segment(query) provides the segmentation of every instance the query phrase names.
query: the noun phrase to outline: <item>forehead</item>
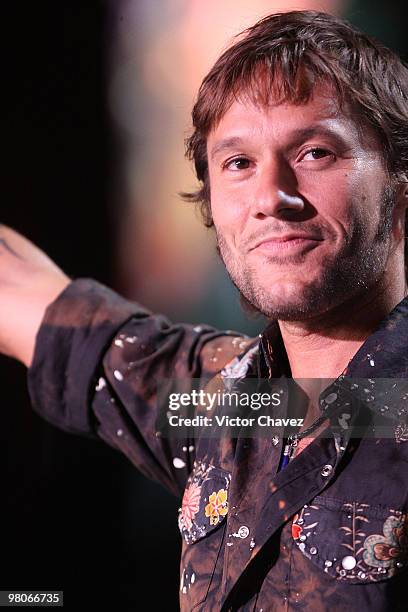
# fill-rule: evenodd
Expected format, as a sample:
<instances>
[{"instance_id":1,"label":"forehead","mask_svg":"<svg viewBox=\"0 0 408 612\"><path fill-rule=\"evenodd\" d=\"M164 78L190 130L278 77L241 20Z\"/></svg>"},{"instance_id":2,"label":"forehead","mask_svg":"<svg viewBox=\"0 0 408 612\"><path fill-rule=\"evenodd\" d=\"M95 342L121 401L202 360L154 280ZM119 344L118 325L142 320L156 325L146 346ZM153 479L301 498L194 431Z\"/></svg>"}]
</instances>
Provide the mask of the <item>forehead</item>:
<instances>
[{"instance_id":1,"label":"forehead","mask_svg":"<svg viewBox=\"0 0 408 612\"><path fill-rule=\"evenodd\" d=\"M243 95L236 99L209 133L207 141L208 152L212 155L214 146L217 150L224 141L241 138L262 140L262 139L282 141L302 132L306 138L308 134L319 128L323 131L332 132L344 138L360 141L363 133L362 124L346 104L341 109L339 102L331 87L316 86L309 100L303 103L295 103L288 101L274 103L273 99L266 103L258 103L248 96ZM364 130L366 136L373 136L370 130Z\"/></svg>"}]
</instances>

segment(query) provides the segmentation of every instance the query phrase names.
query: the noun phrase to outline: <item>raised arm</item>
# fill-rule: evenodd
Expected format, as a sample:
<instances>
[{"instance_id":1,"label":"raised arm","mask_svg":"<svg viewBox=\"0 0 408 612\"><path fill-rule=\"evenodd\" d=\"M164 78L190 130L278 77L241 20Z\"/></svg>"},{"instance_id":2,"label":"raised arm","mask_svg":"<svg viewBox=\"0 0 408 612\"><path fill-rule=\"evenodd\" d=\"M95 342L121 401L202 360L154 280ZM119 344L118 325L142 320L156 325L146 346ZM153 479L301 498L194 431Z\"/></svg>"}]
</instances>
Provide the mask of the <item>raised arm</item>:
<instances>
[{"instance_id":1,"label":"raised arm","mask_svg":"<svg viewBox=\"0 0 408 612\"><path fill-rule=\"evenodd\" d=\"M28 365L28 388L33 409L51 423L67 432L97 437L123 453L148 477L156 480L177 495L182 493L195 458L197 441L188 434L179 438L163 435L159 425L167 417L169 394L176 391L190 392L200 380L200 388L251 342L230 331L219 331L207 325L172 324L165 316L152 313L138 303L128 301L113 291L91 279L70 279L42 252L26 239L11 229L3 226L0 230L0 351Z\"/></svg>"},{"instance_id":2,"label":"raised arm","mask_svg":"<svg viewBox=\"0 0 408 612\"><path fill-rule=\"evenodd\" d=\"M36 335L47 307L64 289L70 282L69 277L43 252L27 239L7 226L0 225L0 352L19 360L28 367L32 363Z\"/></svg>"}]
</instances>

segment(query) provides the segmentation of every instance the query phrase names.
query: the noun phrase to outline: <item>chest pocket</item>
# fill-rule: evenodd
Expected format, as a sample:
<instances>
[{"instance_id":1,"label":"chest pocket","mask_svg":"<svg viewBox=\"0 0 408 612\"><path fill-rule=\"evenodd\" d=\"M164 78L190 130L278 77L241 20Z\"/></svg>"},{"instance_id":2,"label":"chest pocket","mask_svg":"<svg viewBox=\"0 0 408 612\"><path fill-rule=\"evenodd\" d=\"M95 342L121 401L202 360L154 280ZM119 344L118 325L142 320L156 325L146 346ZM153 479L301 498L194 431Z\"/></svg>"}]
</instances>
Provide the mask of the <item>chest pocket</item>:
<instances>
[{"instance_id":1,"label":"chest pocket","mask_svg":"<svg viewBox=\"0 0 408 612\"><path fill-rule=\"evenodd\" d=\"M307 505L294 517L292 525L292 535L296 544L302 553L325 572L340 581L353 584L378 582L396 575L408 566L408 516L401 511L357 502L344 503L333 499L319 496L314 499L312 504Z\"/></svg>"},{"instance_id":2,"label":"chest pocket","mask_svg":"<svg viewBox=\"0 0 408 612\"><path fill-rule=\"evenodd\" d=\"M228 471L203 462L197 462L187 482L183 497L178 519L180 531L184 540L181 564L180 600L181 610L191 610L206 599L217 567L217 571L222 572L222 563L217 564L222 548L223 538L228 511L229 495L231 476Z\"/></svg>"},{"instance_id":3,"label":"chest pocket","mask_svg":"<svg viewBox=\"0 0 408 612\"><path fill-rule=\"evenodd\" d=\"M219 526L224 520L228 512L228 498L231 476L228 471L203 462L195 463L193 471L189 477L187 483L179 510L179 516L178 521L181 534L186 542L191 544Z\"/></svg>"}]
</instances>

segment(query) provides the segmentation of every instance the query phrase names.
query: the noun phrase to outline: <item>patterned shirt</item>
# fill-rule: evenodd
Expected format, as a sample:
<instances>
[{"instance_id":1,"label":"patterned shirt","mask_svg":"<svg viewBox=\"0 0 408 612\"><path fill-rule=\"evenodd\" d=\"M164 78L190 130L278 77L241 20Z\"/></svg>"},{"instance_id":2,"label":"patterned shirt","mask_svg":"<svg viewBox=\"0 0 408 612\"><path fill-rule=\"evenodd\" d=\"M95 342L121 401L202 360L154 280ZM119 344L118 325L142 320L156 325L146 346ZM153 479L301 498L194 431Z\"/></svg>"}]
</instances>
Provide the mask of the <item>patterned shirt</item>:
<instances>
[{"instance_id":1,"label":"patterned shirt","mask_svg":"<svg viewBox=\"0 0 408 612\"><path fill-rule=\"evenodd\" d=\"M37 336L34 359L27 377L33 408L49 422L68 432L97 437L124 453L136 467L180 497L179 525L183 541L180 577L180 610L215 611L354 610L375 612L408 609L406 570L408 563L407 525L408 487L408 429L403 418L408 396L408 298L404 299L367 339L339 378L320 393L320 406L329 426L283 469L278 469L284 442L281 436L249 436L245 430L231 436L167 437L158 426L173 380L181 380L186 393L198 388L216 390L243 381L288 380L288 362L277 323L271 323L260 338L252 339L230 331L218 331L206 325L171 324L164 316L152 314L137 304L130 302L93 280L81 279L73 281L48 308ZM393 436L372 436L372 416L393 431ZM168 381L165 394L158 391L158 380Z\"/></svg>"}]
</instances>

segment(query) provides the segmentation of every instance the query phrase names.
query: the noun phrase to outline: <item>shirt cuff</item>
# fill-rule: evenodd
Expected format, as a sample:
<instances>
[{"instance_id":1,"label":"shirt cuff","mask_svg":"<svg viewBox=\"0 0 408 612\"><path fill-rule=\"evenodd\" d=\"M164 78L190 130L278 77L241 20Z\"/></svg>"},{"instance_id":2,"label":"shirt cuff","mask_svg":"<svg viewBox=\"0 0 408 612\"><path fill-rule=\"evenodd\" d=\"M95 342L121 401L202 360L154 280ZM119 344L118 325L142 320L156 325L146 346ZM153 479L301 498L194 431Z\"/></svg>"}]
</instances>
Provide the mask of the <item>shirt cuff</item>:
<instances>
[{"instance_id":1,"label":"shirt cuff","mask_svg":"<svg viewBox=\"0 0 408 612\"><path fill-rule=\"evenodd\" d=\"M147 317L151 313L137 304L126 300L103 285L91 279L78 279L71 282L57 298L47 308L36 338L33 361L28 371L28 388L33 409L42 417L54 425L68 432L94 436L94 418L90 407L96 381L96 376L104 355L118 329L131 317Z\"/></svg>"}]
</instances>

